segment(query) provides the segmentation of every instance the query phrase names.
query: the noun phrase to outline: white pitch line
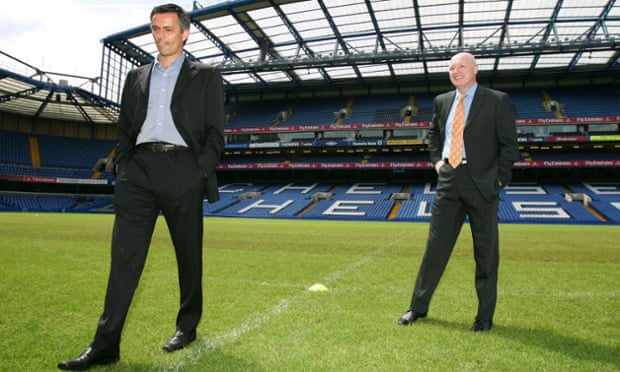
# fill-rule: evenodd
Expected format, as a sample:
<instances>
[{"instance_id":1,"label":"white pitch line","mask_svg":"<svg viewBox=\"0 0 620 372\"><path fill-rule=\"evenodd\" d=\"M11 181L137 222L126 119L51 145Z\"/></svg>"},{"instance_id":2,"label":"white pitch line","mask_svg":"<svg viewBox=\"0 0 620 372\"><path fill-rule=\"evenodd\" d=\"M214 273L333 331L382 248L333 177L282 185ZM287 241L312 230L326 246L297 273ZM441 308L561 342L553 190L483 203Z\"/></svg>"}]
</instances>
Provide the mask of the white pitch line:
<instances>
[{"instance_id":1,"label":"white pitch line","mask_svg":"<svg viewBox=\"0 0 620 372\"><path fill-rule=\"evenodd\" d=\"M234 341L241 336L269 322L275 316L288 310L291 301L283 298L271 311L255 314L246 320L237 327L225 333L216 336L197 344L198 348L194 348L175 364L168 365L163 368L164 371L178 371L182 368L195 364L206 354L210 351Z\"/></svg>"},{"instance_id":2,"label":"white pitch line","mask_svg":"<svg viewBox=\"0 0 620 372\"><path fill-rule=\"evenodd\" d=\"M197 342L197 346L187 351L192 351L183 355L185 356L176 363L161 367L161 370L168 371L178 371L183 368L197 363L210 351L235 341L243 335L263 326L277 316L287 311L293 303L301 299L303 295L308 295L308 291L305 291L288 299L283 299L269 311L253 314L237 327L229 331L219 335L213 336L208 340ZM413 234L408 234L400 237L379 248L370 254L354 262L348 266L325 277L322 281L329 286L347 274L354 271L361 266L371 261L376 256L382 254L394 245L411 236Z\"/></svg>"},{"instance_id":3,"label":"white pitch line","mask_svg":"<svg viewBox=\"0 0 620 372\"><path fill-rule=\"evenodd\" d=\"M322 282L328 285L338 280L347 274L353 271L359 267L371 261L376 256L382 254L394 245L409 237L414 234L409 234L401 236L401 237L390 242L386 245L380 248L368 255L353 263L342 270L338 271L327 276Z\"/></svg>"}]
</instances>

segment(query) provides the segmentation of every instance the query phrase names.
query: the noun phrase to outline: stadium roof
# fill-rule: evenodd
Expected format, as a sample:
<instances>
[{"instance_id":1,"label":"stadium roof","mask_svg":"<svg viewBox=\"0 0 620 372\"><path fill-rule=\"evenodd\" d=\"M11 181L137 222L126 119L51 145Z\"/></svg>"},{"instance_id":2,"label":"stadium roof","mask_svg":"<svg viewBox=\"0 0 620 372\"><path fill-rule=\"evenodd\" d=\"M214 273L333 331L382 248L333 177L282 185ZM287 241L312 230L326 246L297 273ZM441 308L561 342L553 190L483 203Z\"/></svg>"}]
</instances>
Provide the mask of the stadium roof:
<instances>
[{"instance_id":1,"label":"stadium roof","mask_svg":"<svg viewBox=\"0 0 620 372\"><path fill-rule=\"evenodd\" d=\"M0 110L30 117L34 123L40 118L54 119L89 123L90 125L115 123L118 116L119 108L116 103L105 99L92 92L98 82L98 78L91 79L75 75L43 71L12 56L0 51L0 61L3 68L0 68ZM76 78L86 84L90 84L90 90L83 88L68 85L68 78ZM19 69L19 73L11 71ZM6 70L4 66L11 68Z\"/></svg>"},{"instance_id":2,"label":"stadium roof","mask_svg":"<svg viewBox=\"0 0 620 372\"><path fill-rule=\"evenodd\" d=\"M218 66L222 73L230 99L259 99L269 96L351 94L377 94L414 91L434 92L448 88L447 61L455 52L466 50L476 55L480 68L480 80L485 84L508 88L557 85L617 85L620 74L620 8L614 0L254 0L232 1L195 1L190 16L193 24L185 51L189 58ZM153 60L157 53L147 23L103 38L102 76L89 82L98 86L100 98L78 87L68 100L72 105L69 116L55 93L70 89L55 83L43 83L31 78L23 79L0 68L0 111L16 110L27 114L68 119L89 117L91 122L98 123L118 114L109 104L119 102L123 81L128 70ZM105 114L90 106L100 106Z\"/></svg>"},{"instance_id":3,"label":"stadium roof","mask_svg":"<svg viewBox=\"0 0 620 372\"><path fill-rule=\"evenodd\" d=\"M213 2L202 9L197 1L191 15L193 26L185 51L191 58L218 66L223 73L229 94L263 94L270 91L295 90L323 91L328 90L418 86L431 90L437 84L447 84L447 60L457 51L468 50L477 56L481 72L487 81L504 81L519 84L535 79L594 77L617 79L620 74L620 9L613 0L385 0L381 1L359 0L246 0ZM117 55L137 65L149 62L157 53L149 31L149 24L138 27L103 39L108 58ZM106 84L103 95L115 100L118 94L105 95L115 87ZM104 63L113 68L116 63Z\"/></svg>"}]
</instances>

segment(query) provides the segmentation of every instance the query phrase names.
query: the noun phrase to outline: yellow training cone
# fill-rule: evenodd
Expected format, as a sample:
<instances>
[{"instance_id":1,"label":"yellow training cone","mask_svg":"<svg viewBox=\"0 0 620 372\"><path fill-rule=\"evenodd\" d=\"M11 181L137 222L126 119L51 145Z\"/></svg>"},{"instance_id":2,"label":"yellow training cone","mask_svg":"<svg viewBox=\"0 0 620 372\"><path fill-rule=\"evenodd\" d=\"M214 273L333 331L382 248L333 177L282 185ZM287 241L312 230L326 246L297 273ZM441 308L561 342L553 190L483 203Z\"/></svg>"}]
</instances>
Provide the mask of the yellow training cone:
<instances>
[{"instance_id":1,"label":"yellow training cone","mask_svg":"<svg viewBox=\"0 0 620 372\"><path fill-rule=\"evenodd\" d=\"M318 283L317 283L308 288L308 291L317 292L321 292L328 291L328 288L322 284Z\"/></svg>"}]
</instances>

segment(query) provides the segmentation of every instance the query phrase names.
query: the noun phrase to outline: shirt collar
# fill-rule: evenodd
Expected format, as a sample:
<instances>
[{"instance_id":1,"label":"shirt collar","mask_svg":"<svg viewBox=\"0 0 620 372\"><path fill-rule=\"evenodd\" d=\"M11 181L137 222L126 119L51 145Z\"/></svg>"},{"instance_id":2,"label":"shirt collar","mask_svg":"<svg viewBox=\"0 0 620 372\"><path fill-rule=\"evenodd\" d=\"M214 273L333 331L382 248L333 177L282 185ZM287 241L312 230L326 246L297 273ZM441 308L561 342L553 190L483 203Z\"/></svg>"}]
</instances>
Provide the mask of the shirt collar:
<instances>
[{"instance_id":1,"label":"shirt collar","mask_svg":"<svg viewBox=\"0 0 620 372\"><path fill-rule=\"evenodd\" d=\"M466 95L466 99L471 99L474 95L476 92L478 85L478 84L476 81L464 94ZM458 90L456 90L455 99L458 100L461 94Z\"/></svg>"},{"instance_id":2,"label":"shirt collar","mask_svg":"<svg viewBox=\"0 0 620 372\"><path fill-rule=\"evenodd\" d=\"M180 68L184 59L183 55L179 56L176 60L169 65L167 69L159 62L159 55L158 55L154 62L153 68L157 67L163 71L173 72Z\"/></svg>"}]
</instances>

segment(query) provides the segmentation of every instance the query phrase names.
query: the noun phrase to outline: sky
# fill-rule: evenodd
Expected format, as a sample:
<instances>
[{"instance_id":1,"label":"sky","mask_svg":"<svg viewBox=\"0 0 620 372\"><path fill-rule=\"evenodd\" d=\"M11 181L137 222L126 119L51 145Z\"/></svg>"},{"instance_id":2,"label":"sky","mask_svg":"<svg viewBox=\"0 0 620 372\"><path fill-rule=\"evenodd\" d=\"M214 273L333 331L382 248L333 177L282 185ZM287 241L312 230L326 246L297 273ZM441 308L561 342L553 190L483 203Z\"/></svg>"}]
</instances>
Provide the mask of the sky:
<instances>
[{"instance_id":1,"label":"sky","mask_svg":"<svg viewBox=\"0 0 620 372\"><path fill-rule=\"evenodd\" d=\"M77 75L91 78L99 76L102 50L101 40L110 35L148 23L150 12L154 6L169 2L169 0L19 0L3 2L0 18L0 51L1 51L44 71ZM190 12L193 2L191 0L178 0L177 4ZM15 70L15 66L0 66L18 73L23 73ZM3 58L1 63L7 63L8 58ZM198 3L206 4L206 0Z\"/></svg>"}]
</instances>

